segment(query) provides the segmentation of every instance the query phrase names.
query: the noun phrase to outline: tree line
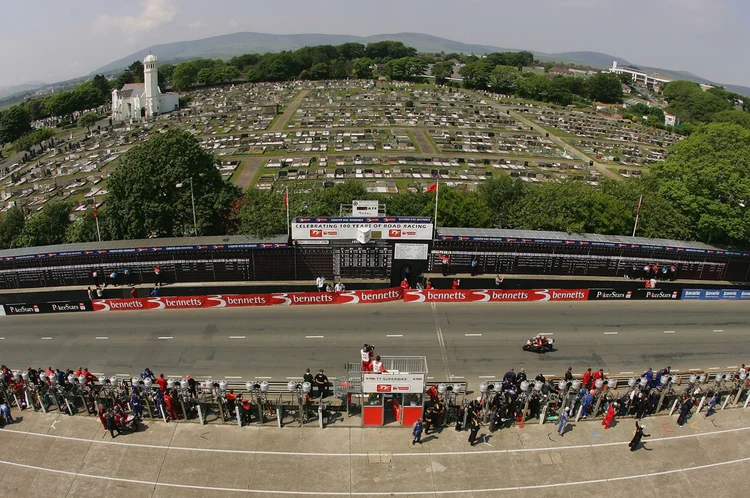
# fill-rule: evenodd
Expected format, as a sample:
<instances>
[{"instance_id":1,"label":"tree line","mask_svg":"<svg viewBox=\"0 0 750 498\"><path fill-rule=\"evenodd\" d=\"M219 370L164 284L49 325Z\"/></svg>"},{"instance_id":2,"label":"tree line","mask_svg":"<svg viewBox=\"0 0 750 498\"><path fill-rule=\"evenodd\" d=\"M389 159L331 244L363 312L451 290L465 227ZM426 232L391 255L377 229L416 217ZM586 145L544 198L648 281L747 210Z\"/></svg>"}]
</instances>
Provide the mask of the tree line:
<instances>
[{"instance_id":1,"label":"tree line","mask_svg":"<svg viewBox=\"0 0 750 498\"><path fill-rule=\"evenodd\" d=\"M750 129L750 105L744 102L749 98L720 88L711 88L704 91L699 84L680 80L665 84L663 88L663 96L669 104L667 110L677 116L688 132L705 123L733 123Z\"/></svg>"}]
</instances>

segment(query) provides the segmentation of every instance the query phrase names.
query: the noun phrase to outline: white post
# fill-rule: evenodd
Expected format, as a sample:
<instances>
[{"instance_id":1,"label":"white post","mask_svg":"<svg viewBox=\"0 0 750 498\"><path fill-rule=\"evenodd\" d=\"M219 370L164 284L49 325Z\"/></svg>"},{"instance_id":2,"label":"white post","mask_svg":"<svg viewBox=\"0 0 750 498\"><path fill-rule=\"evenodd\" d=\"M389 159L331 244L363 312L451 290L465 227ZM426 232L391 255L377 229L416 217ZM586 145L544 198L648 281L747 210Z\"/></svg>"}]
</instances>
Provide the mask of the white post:
<instances>
[{"instance_id":1,"label":"white post","mask_svg":"<svg viewBox=\"0 0 750 498\"><path fill-rule=\"evenodd\" d=\"M639 199L634 227L633 234L632 236L635 237L641 209L642 201L642 196L643 198L642 194Z\"/></svg>"},{"instance_id":2,"label":"white post","mask_svg":"<svg viewBox=\"0 0 750 498\"><path fill-rule=\"evenodd\" d=\"M235 406L235 412L238 425L238 427L242 427L242 423L240 414L240 410L239 406Z\"/></svg>"},{"instance_id":3,"label":"white post","mask_svg":"<svg viewBox=\"0 0 750 498\"><path fill-rule=\"evenodd\" d=\"M101 238L99 225L98 216L97 205L96 198L94 195L93 199L94 203L94 214L97 232L98 242L101 242Z\"/></svg>"},{"instance_id":4,"label":"white post","mask_svg":"<svg viewBox=\"0 0 750 498\"><path fill-rule=\"evenodd\" d=\"M202 410L200 404L197 405L197 410L199 417L199 421L201 425L205 425L205 422L203 416Z\"/></svg>"},{"instance_id":5,"label":"white post","mask_svg":"<svg viewBox=\"0 0 750 498\"><path fill-rule=\"evenodd\" d=\"M159 413L160 412L165 423L167 423L167 418L161 403L158 404L159 409Z\"/></svg>"},{"instance_id":6,"label":"white post","mask_svg":"<svg viewBox=\"0 0 750 498\"><path fill-rule=\"evenodd\" d=\"M435 234L437 234L438 222L438 209L439 187L439 179L436 183L436 197L435 201L434 218L434 228Z\"/></svg>"},{"instance_id":7,"label":"white post","mask_svg":"<svg viewBox=\"0 0 750 498\"><path fill-rule=\"evenodd\" d=\"M286 210L287 226L287 234L289 237L290 233L290 219L289 200L288 191L288 187L289 186L285 187L285 206Z\"/></svg>"},{"instance_id":8,"label":"white post","mask_svg":"<svg viewBox=\"0 0 750 498\"><path fill-rule=\"evenodd\" d=\"M193 180L191 176L190 178L191 196L192 209L194 228L194 234L197 238L198 234L197 227L197 222L195 206L194 194L193 185Z\"/></svg>"},{"instance_id":9,"label":"white post","mask_svg":"<svg viewBox=\"0 0 750 498\"><path fill-rule=\"evenodd\" d=\"M674 412L679 402L679 398L676 398L669 412L670 417Z\"/></svg>"}]
</instances>

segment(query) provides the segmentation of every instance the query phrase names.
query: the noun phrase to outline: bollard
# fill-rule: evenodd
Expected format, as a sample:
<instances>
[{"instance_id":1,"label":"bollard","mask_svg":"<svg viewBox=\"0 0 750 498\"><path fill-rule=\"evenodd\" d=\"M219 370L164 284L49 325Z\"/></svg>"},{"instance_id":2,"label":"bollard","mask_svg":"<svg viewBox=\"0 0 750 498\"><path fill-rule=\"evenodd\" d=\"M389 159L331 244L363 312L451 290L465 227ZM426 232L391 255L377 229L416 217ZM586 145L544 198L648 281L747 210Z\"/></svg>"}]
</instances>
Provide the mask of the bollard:
<instances>
[{"instance_id":1,"label":"bollard","mask_svg":"<svg viewBox=\"0 0 750 498\"><path fill-rule=\"evenodd\" d=\"M539 424L542 425L545 423L547 409L547 405L545 404L541 411L539 420Z\"/></svg>"},{"instance_id":2,"label":"bollard","mask_svg":"<svg viewBox=\"0 0 750 498\"><path fill-rule=\"evenodd\" d=\"M277 407L276 413L277 419L278 428L282 428L283 407L280 403Z\"/></svg>"},{"instance_id":3,"label":"bollard","mask_svg":"<svg viewBox=\"0 0 750 498\"><path fill-rule=\"evenodd\" d=\"M576 415L575 422L578 422L582 415L583 411L583 403L581 403L581 404L578 411L577 410Z\"/></svg>"},{"instance_id":4,"label":"bollard","mask_svg":"<svg viewBox=\"0 0 750 498\"><path fill-rule=\"evenodd\" d=\"M672 415L676 409L679 403L679 398L680 397L676 398L670 409L669 414L671 417Z\"/></svg>"},{"instance_id":5,"label":"bollard","mask_svg":"<svg viewBox=\"0 0 750 498\"><path fill-rule=\"evenodd\" d=\"M28 394L28 390L27 392L25 389L24 394L26 402L26 406L29 407L33 406L31 402L30 401Z\"/></svg>"},{"instance_id":6,"label":"bollard","mask_svg":"<svg viewBox=\"0 0 750 498\"><path fill-rule=\"evenodd\" d=\"M722 405L721 410L723 411L728 403L730 398L732 397L731 394L728 394L725 399L724 403Z\"/></svg>"},{"instance_id":7,"label":"bollard","mask_svg":"<svg viewBox=\"0 0 750 498\"><path fill-rule=\"evenodd\" d=\"M202 409L200 404L197 404L197 409L199 420L199 422L201 425L205 425L205 421L203 415Z\"/></svg>"},{"instance_id":8,"label":"bollard","mask_svg":"<svg viewBox=\"0 0 750 498\"><path fill-rule=\"evenodd\" d=\"M745 404L744 402L743 408L747 408L748 407L748 403L750 403L750 394L749 394L746 399Z\"/></svg>"},{"instance_id":9,"label":"bollard","mask_svg":"<svg viewBox=\"0 0 750 498\"><path fill-rule=\"evenodd\" d=\"M64 398L65 402L67 406L69 415L72 416L74 415L72 408L69 403L67 398Z\"/></svg>"},{"instance_id":10,"label":"bollard","mask_svg":"<svg viewBox=\"0 0 750 498\"><path fill-rule=\"evenodd\" d=\"M23 409L17 396L16 396L15 392L13 392L13 396L17 406L19 410L19 411L23 410Z\"/></svg>"},{"instance_id":11,"label":"bollard","mask_svg":"<svg viewBox=\"0 0 750 498\"><path fill-rule=\"evenodd\" d=\"M744 389L744 385L741 385L734 400L732 405L733 407L738 405L740 401L741 397L742 394Z\"/></svg>"},{"instance_id":12,"label":"bollard","mask_svg":"<svg viewBox=\"0 0 750 498\"><path fill-rule=\"evenodd\" d=\"M701 400L696 411L696 414L701 412L699 411L701 411L706 399L709 396L705 395L701 398Z\"/></svg>"},{"instance_id":13,"label":"bollard","mask_svg":"<svg viewBox=\"0 0 750 498\"><path fill-rule=\"evenodd\" d=\"M318 418L320 430L324 428L323 416L324 410L324 402L322 400L318 408Z\"/></svg>"},{"instance_id":14,"label":"bollard","mask_svg":"<svg viewBox=\"0 0 750 498\"><path fill-rule=\"evenodd\" d=\"M165 423L167 423L167 418L161 403L159 403L158 407L161 414L162 418Z\"/></svg>"},{"instance_id":15,"label":"bollard","mask_svg":"<svg viewBox=\"0 0 750 498\"><path fill-rule=\"evenodd\" d=\"M235 406L235 413L237 422L239 427L241 428L242 426L242 422L240 414L240 410L239 406Z\"/></svg>"},{"instance_id":16,"label":"bollard","mask_svg":"<svg viewBox=\"0 0 750 498\"><path fill-rule=\"evenodd\" d=\"M39 395L37 395L39 400L40 406L43 413L48 413L45 405L43 396Z\"/></svg>"}]
</instances>

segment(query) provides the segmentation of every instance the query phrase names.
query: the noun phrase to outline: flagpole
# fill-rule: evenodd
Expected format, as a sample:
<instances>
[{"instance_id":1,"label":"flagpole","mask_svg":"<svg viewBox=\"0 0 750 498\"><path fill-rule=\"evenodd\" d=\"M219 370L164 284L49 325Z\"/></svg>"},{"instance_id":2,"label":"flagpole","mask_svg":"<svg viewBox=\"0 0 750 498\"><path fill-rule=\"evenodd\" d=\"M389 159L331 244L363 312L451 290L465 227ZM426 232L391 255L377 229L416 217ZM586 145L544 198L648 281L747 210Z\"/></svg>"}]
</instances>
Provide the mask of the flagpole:
<instances>
[{"instance_id":1,"label":"flagpole","mask_svg":"<svg viewBox=\"0 0 750 498\"><path fill-rule=\"evenodd\" d=\"M435 201L434 220L434 225L435 235L437 232L438 210L439 185L439 179L436 183L436 197Z\"/></svg>"},{"instance_id":2,"label":"flagpole","mask_svg":"<svg viewBox=\"0 0 750 498\"><path fill-rule=\"evenodd\" d=\"M97 234L98 238L98 242L101 242L101 238L99 224L98 218L97 207L96 199L97 198L93 197L94 203L94 215L96 223Z\"/></svg>"},{"instance_id":3,"label":"flagpole","mask_svg":"<svg viewBox=\"0 0 750 498\"><path fill-rule=\"evenodd\" d=\"M290 220L289 201L288 190L288 186L286 186L285 189L285 202L287 221L287 234L289 237L290 233Z\"/></svg>"},{"instance_id":4,"label":"flagpole","mask_svg":"<svg viewBox=\"0 0 750 498\"><path fill-rule=\"evenodd\" d=\"M643 198L642 194L639 199L635 221L634 225L633 234L632 236L635 237L637 229L640 214L642 202L642 196Z\"/></svg>"}]
</instances>

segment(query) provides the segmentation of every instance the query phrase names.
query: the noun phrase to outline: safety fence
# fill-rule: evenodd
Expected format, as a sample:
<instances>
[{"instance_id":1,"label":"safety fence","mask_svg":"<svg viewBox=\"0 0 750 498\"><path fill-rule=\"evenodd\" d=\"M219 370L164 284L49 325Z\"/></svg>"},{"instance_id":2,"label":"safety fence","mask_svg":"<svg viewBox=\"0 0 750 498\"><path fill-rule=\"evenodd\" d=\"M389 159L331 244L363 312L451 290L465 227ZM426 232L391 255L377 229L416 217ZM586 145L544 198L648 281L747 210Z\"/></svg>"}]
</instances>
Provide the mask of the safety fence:
<instances>
[{"instance_id":1,"label":"safety fence","mask_svg":"<svg viewBox=\"0 0 750 498\"><path fill-rule=\"evenodd\" d=\"M52 373L17 371L8 374L0 383L0 395L13 409L97 416L115 408L136 419L135 426L149 420L175 420L205 424L256 424L280 427L325 426L361 426L363 410L374 394L365 392L346 376L329 379L321 390L314 383L295 380L284 382L256 379L252 380L166 379L165 391L152 379L140 377L125 379L114 377ZM543 379L510 379L507 375L484 381L471 391L466 382L442 381L426 383L424 394L398 400L421 408L426 418L433 418L436 425L466 426L466 417L473 413L481 418L492 431L518 424L556 422L567 407L572 420L599 420L609 414L618 418L640 418L695 409L695 413L750 406L750 380L744 370L712 370L684 372L654 372L649 376L592 376L588 386L580 375L567 379L555 376ZM396 410L396 395L386 394L388 411ZM386 425L400 425L397 418L386 418Z\"/></svg>"},{"instance_id":2,"label":"safety fence","mask_svg":"<svg viewBox=\"0 0 750 498\"><path fill-rule=\"evenodd\" d=\"M42 313L70 313L96 311L186 309L305 305L344 305L393 302L419 303L423 302L438 303L519 302L549 301L656 300L750 300L750 290L728 289L685 289L681 291L672 290L666 291L656 288L627 291L604 288L578 289L531 289L527 290L481 289L408 289L396 288L334 292L300 292L257 294L158 297L123 299L105 299L9 304L0 305L0 315L32 315Z\"/></svg>"}]
</instances>

